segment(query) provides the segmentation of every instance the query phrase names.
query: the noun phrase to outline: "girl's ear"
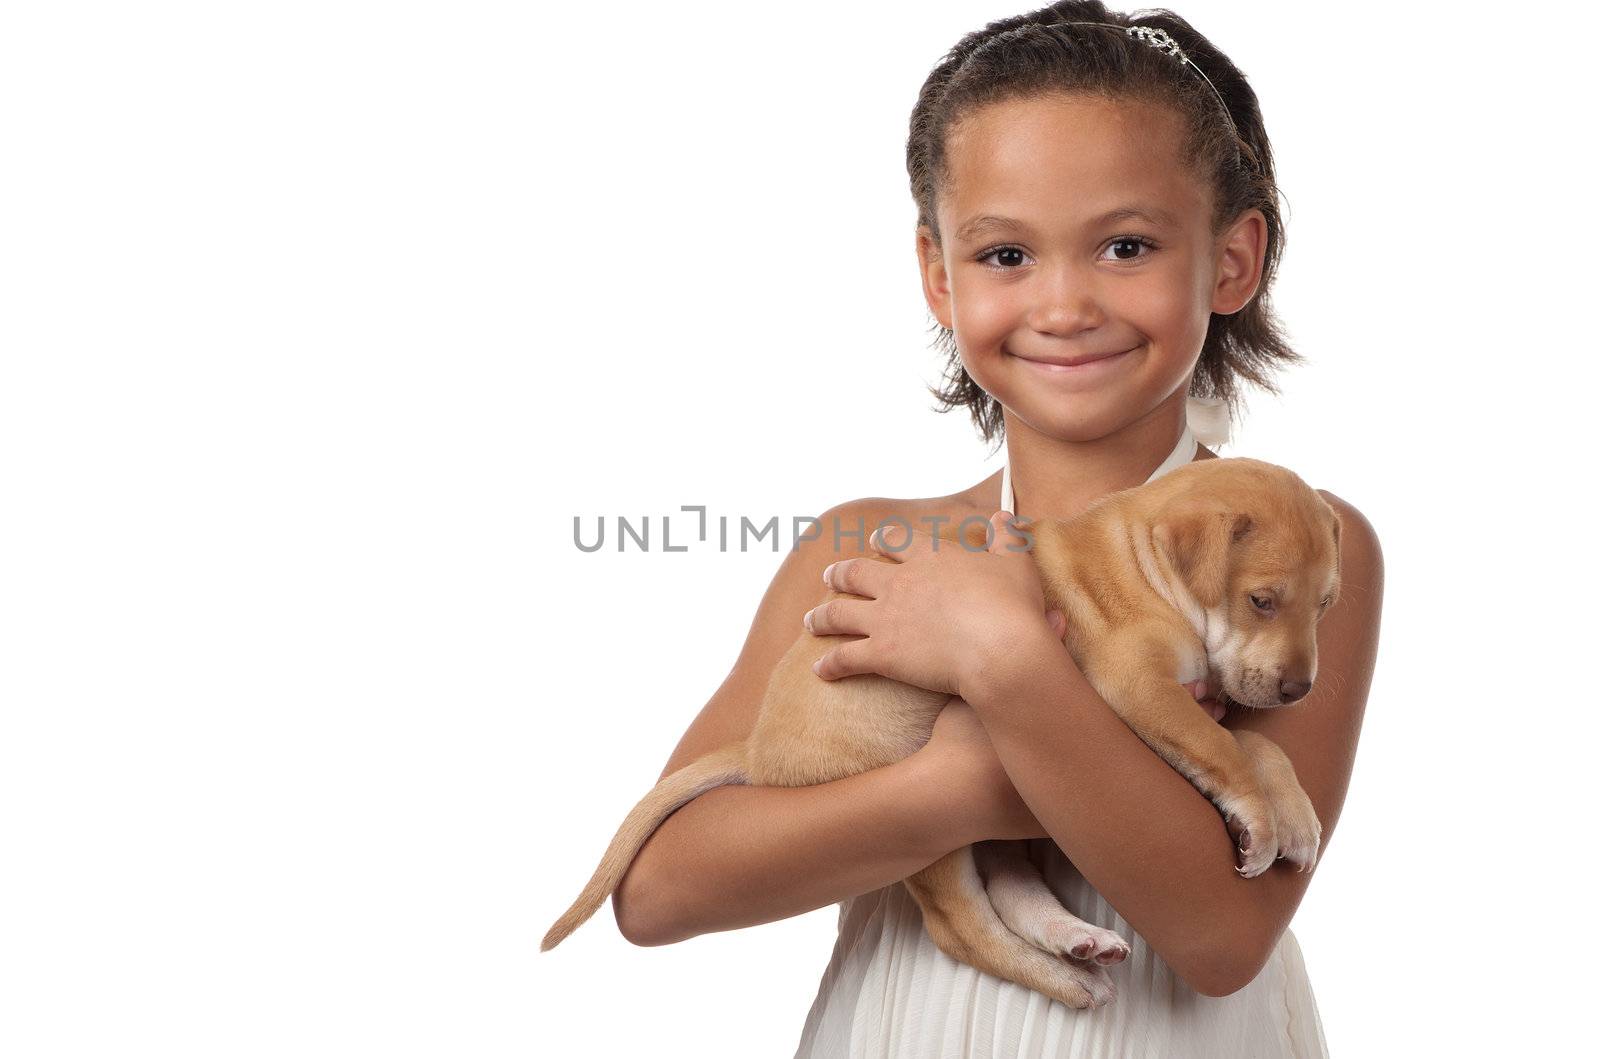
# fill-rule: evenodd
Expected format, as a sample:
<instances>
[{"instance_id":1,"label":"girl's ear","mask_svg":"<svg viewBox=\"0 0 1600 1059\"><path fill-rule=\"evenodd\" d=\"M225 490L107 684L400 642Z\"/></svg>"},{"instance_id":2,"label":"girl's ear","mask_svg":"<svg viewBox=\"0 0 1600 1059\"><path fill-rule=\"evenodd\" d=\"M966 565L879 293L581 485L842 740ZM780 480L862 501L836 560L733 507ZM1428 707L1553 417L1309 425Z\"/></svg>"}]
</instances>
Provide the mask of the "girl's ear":
<instances>
[{"instance_id":1,"label":"girl's ear","mask_svg":"<svg viewBox=\"0 0 1600 1059\"><path fill-rule=\"evenodd\" d=\"M1223 315L1230 315L1243 309L1255 295L1262 279L1267 241L1267 223L1264 215L1258 208L1244 210L1219 238L1217 246L1216 277L1211 311Z\"/></svg>"},{"instance_id":2,"label":"girl's ear","mask_svg":"<svg viewBox=\"0 0 1600 1059\"><path fill-rule=\"evenodd\" d=\"M953 328L953 315L950 309L949 277L941 251L933 239L932 233L925 225L917 228L916 246L925 299L930 309L940 325L947 329Z\"/></svg>"},{"instance_id":3,"label":"girl's ear","mask_svg":"<svg viewBox=\"0 0 1600 1059\"><path fill-rule=\"evenodd\" d=\"M1209 609L1220 605L1227 591L1230 554L1233 544L1245 537L1254 525L1249 514L1227 511L1210 502L1185 504L1158 518L1152 532L1157 547L1202 607Z\"/></svg>"}]
</instances>

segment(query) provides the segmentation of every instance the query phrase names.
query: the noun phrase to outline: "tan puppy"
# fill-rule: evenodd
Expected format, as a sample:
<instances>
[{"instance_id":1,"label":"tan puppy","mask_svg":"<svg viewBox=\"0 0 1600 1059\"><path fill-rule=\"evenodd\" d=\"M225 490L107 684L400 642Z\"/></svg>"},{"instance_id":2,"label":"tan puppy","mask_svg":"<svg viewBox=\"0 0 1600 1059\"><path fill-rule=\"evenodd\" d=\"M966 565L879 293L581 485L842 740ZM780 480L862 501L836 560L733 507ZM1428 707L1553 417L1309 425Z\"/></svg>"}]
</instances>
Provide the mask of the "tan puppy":
<instances>
[{"instance_id":1,"label":"tan puppy","mask_svg":"<svg viewBox=\"0 0 1600 1059\"><path fill-rule=\"evenodd\" d=\"M1192 462L1146 484L1108 496L1071 521L1042 520L1032 525L1034 555L1048 605L1067 615L1065 645L1091 685L1139 736L1214 802L1239 842L1246 877L1260 875L1281 855L1305 870L1315 863L1321 826L1282 749L1253 732L1222 728L1180 686L1203 677L1224 701L1264 709L1295 701L1308 693L1316 673L1316 622L1338 594L1339 519L1330 505L1291 471L1259 461L1232 457ZM728 784L795 786L825 782L901 760L926 743L938 714L952 697L869 674L825 682L810 667L836 641L804 632L776 666L750 738L702 757L665 778L628 814L580 897L543 938L542 951L552 948L586 920L616 887L649 835L673 811L709 789ZM1061 907L1017 842L989 842L955 851L905 880L932 938L949 956L1082 1009L1108 1002L1115 992L1102 966L1125 958L1129 947L1118 935L1081 921Z\"/></svg>"}]
</instances>

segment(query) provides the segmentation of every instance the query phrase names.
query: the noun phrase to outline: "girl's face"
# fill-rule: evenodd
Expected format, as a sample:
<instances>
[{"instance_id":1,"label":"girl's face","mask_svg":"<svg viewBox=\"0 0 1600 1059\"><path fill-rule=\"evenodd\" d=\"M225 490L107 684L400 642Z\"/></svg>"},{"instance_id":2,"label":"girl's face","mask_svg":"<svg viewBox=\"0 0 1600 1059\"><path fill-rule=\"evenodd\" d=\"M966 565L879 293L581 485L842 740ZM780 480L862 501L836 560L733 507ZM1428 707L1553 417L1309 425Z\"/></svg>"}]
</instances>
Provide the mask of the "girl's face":
<instances>
[{"instance_id":1,"label":"girl's face","mask_svg":"<svg viewBox=\"0 0 1600 1059\"><path fill-rule=\"evenodd\" d=\"M1020 425L1061 440L1093 441L1184 397L1202 347L1211 312L1233 313L1247 304L1259 281L1266 236L1265 218L1249 209L1217 237L1211 231L1212 193L1179 159L1183 131L1178 116L1166 108L1083 96L1055 96L991 104L969 115L953 131L947 146L948 180L936 203L943 253L925 228L918 231L918 250L927 302L942 325L952 329L967 373L1004 407L1008 434ZM1081 366L1067 366L1086 358L1109 358Z\"/></svg>"}]
</instances>

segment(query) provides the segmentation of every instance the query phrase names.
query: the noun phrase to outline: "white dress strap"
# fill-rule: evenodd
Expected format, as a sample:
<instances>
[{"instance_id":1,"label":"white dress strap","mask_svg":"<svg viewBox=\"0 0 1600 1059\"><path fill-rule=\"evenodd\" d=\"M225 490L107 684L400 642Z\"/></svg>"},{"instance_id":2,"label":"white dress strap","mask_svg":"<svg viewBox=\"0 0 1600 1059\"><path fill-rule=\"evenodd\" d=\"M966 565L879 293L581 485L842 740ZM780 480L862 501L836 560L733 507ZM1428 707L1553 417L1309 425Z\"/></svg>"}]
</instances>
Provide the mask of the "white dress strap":
<instances>
[{"instance_id":1,"label":"white dress strap","mask_svg":"<svg viewBox=\"0 0 1600 1059\"><path fill-rule=\"evenodd\" d=\"M1199 447L1199 442L1191 428L1186 422L1183 433L1174 449L1146 480L1147 484L1176 468L1193 461ZM1003 467L999 509L1015 515L1014 495L1008 460Z\"/></svg>"}]
</instances>

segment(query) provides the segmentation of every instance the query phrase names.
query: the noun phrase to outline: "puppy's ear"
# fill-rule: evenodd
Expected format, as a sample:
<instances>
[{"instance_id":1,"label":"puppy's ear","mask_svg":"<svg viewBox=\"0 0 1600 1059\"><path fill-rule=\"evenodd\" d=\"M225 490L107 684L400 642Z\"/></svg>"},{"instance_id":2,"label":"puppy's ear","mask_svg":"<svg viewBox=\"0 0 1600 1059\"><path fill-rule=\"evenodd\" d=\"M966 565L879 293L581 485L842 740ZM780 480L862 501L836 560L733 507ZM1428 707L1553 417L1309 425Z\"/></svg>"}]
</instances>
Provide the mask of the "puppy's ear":
<instances>
[{"instance_id":1,"label":"puppy's ear","mask_svg":"<svg viewBox=\"0 0 1600 1059\"><path fill-rule=\"evenodd\" d=\"M1207 609L1220 604L1227 589L1229 553L1233 544L1247 535L1253 527L1253 519L1247 514L1225 510L1213 503L1185 505L1158 520L1153 530L1153 537L1157 545L1200 604Z\"/></svg>"}]
</instances>

